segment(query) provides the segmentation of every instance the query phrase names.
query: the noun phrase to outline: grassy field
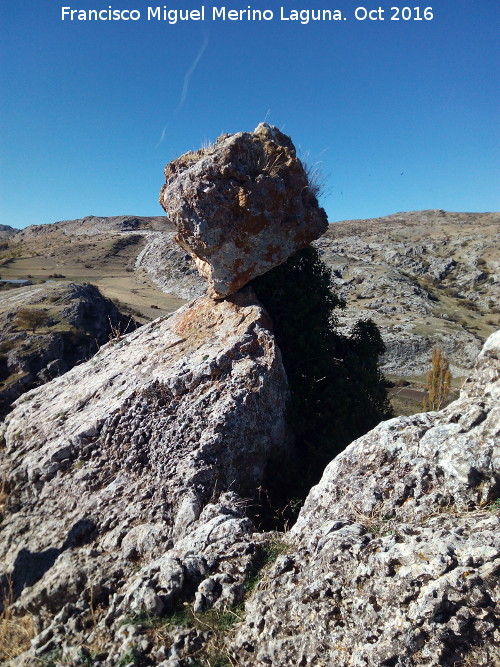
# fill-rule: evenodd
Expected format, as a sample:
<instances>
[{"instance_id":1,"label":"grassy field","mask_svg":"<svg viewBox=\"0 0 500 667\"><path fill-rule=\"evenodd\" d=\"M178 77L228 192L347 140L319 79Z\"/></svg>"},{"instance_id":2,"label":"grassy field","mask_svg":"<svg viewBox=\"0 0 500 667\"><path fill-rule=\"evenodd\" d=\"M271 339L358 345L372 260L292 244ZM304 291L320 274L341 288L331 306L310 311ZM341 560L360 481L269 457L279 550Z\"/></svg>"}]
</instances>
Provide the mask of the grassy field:
<instances>
[{"instance_id":1,"label":"grassy field","mask_svg":"<svg viewBox=\"0 0 500 667\"><path fill-rule=\"evenodd\" d=\"M105 296L124 305L135 314L136 318L144 322L173 311L180 307L185 301L161 291L152 283L146 271L134 271L135 260L144 243L140 235L125 237L121 235L84 237L69 237L61 233L55 232L18 246L11 243L0 252L0 275L2 279L30 278L34 283L41 282L54 278L65 281L86 282L96 285ZM123 243L124 238L131 238L133 242Z\"/></svg>"},{"instance_id":2,"label":"grassy field","mask_svg":"<svg viewBox=\"0 0 500 667\"><path fill-rule=\"evenodd\" d=\"M396 384L405 385L391 387L388 391L389 398L394 411L395 416L416 414L424 411L424 400L426 396L425 385L426 380L425 375L417 376L408 376L403 378L399 376L389 375L387 379ZM451 388L448 398L445 405L447 405L458 398L461 387L465 379L464 377L452 377Z\"/></svg>"}]
</instances>

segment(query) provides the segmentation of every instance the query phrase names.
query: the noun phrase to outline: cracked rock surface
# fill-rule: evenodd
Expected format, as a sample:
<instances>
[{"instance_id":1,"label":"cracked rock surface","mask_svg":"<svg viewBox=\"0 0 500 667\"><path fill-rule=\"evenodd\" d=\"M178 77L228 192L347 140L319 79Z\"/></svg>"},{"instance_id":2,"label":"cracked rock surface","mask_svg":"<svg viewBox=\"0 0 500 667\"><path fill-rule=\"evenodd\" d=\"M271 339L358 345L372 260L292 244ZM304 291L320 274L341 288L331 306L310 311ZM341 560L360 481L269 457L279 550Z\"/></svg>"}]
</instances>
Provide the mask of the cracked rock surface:
<instances>
[{"instance_id":1,"label":"cracked rock surface","mask_svg":"<svg viewBox=\"0 0 500 667\"><path fill-rule=\"evenodd\" d=\"M500 487L500 331L490 337L477 360L474 375L465 383L459 399L439 413L429 413L387 421L353 443L327 467L320 483L312 489L296 523L287 537L288 548L262 580L246 608L246 616L233 645L240 665L321 665L393 667L475 665L487 667L500 664L498 601L500 564L500 514L497 500Z\"/></svg>"},{"instance_id":2,"label":"cracked rock surface","mask_svg":"<svg viewBox=\"0 0 500 667\"><path fill-rule=\"evenodd\" d=\"M209 295L217 299L232 294L254 278L283 262L296 251L307 246L327 230L328 224L325 212L319 206L302 164L296 155L295 147L289 138L273 126L261 122L253 133L243 132L232 135L221 135L213 145L195 152L187 153L168 164L165 169L166 184L162 188L159 200L170 219L177 227L176 242L192 256L200 274L209 282Z\"/></svg>"},{"instance_id":3,"label":"cracked rock surface","mask_svg":"<svg viewBox=\"0 0 500 667\"><path fill-rule=\"evenodd\" d=\"M116 633L128 613L169 613L180 600L196 593L199 609L220 599L235 602L241 595L241 581L255 554L251 522L243 516L243 503L237 494L251 493L261 483L268 460L285 446L284 412L288 386L266 313L249 289L220 303L203 296L168 318L161 318L103 347L91 360L21 398L1 429L5 446L2 461L8 484L8 497L2 524L0 568L12 581L15 614L32 613L37 631L32 650L15 664L33 664L34 657L62 647L69 657L73 649L95 642L96 629L88 619L100 608L101 631L109 634L103 664L116 665L121 656ZM242 557L234 565L230 557L238 554Z\"/></svg>"}]
</instances>

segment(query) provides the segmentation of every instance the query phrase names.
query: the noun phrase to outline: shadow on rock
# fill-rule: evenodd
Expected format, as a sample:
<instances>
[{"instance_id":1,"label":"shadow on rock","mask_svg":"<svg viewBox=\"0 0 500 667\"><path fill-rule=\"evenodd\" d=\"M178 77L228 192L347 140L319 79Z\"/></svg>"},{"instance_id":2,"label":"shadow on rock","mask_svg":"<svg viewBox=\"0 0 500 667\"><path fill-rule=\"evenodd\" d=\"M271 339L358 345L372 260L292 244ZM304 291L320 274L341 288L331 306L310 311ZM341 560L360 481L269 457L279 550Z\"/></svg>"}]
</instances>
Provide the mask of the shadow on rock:
<instances>
[{"instance_id":1,"label":"shadow on rock","mask_svg":"<svg viewBox=\"0 0 500 667\"><path fill-rule=\"evenodd\" d=\"M25 588L32 586L42 578L50 569L62 553L68 549L85 545L93 540L97 532L96 523L91 519L81 519L75 523L69 531L64 542L60 548L52 547L40 552L32 552L26 548L22 548L18 553L15 560L13 570L10 575L2 575L0 582L0 613L4 607L4 601L12 603L19 597Z\"/></svg>"}]
</instances>

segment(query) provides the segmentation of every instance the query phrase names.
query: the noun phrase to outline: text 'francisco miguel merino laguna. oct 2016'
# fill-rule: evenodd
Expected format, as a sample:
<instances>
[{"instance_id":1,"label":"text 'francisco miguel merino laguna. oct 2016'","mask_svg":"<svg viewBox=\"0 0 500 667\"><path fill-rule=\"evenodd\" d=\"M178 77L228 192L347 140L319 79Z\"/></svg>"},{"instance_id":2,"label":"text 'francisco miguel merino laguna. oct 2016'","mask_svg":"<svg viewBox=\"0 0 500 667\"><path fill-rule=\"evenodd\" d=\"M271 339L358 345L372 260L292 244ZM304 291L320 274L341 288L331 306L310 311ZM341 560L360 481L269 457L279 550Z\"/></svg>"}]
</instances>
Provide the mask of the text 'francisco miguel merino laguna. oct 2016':
<instances>
[{"instance_id":1,"label":"text 'francisco miguel merino laguna. oct 2016'","mask_svg":"<svg viewBox=\"0 0 500 667\"><path fill-rule=\"evenodd\" d=\"M201 5L197 8L185 9L168 6L150 6L140 9L121 9L109 6L97 9L80 9L69 6L61 6L61 18L62 22L89 21L108 22L121 21L139 21L162 22L174 25L180 22L210 21L229 22L262 22L279 20L285 22L290 21L308 25L311 21L332 22L341 22L350 20L363 21L411 21L424 22L433 20L434 12L432 7L408 6L369 7L361 6L354 7L349 11L329 8L319 9L281 7L272 9L254 8L249 5L239 9L223 6Z\"/></svg>"}]
</instances>

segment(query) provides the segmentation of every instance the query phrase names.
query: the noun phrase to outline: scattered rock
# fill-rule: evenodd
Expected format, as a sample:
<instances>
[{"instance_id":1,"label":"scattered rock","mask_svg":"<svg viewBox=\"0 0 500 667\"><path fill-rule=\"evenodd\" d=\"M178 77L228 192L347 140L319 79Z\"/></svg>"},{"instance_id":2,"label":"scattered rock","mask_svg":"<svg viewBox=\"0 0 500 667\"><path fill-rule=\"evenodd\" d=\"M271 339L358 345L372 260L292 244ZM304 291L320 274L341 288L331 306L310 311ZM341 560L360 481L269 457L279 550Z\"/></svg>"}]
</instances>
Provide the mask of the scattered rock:
<instances>
[{"instance_id":1,"label":"scattered rock","mask_svg":"<svg viewBox=\"0 0 500 667\"><path fill-rule=\"evenodd\" d=\"M98 236L102 234L113 234L123 232L141 232L147 230L167 230L171 228L168 220L163 216L146 217L142 216L111 216L107 217L93 216L88 216L79 219L60 221L47 225L31 225L20 231L14 242L19 244L31 239L53 234L55 232L61 232L65 235L72 236Z\"/></svg>"}]
</instances>

